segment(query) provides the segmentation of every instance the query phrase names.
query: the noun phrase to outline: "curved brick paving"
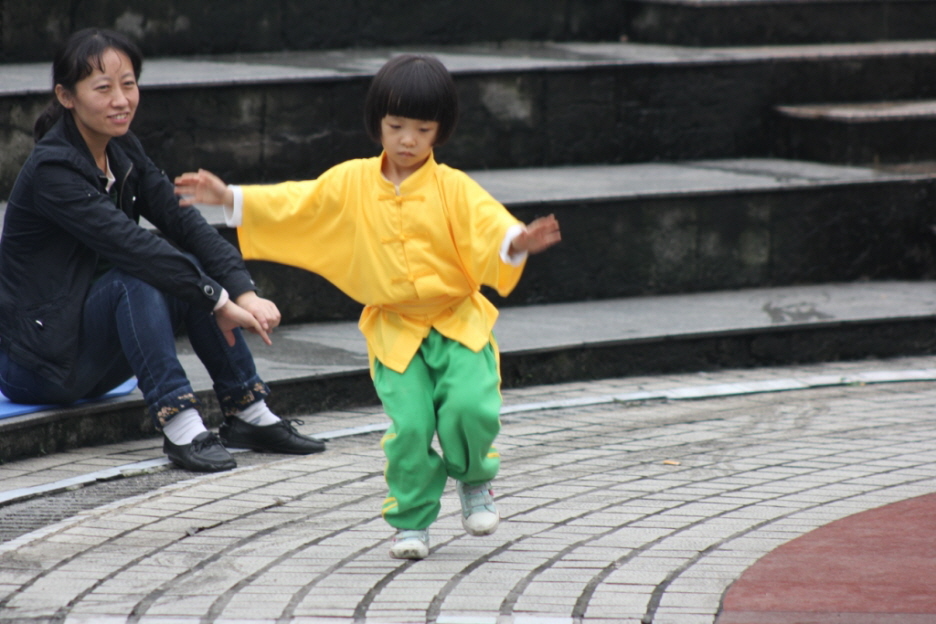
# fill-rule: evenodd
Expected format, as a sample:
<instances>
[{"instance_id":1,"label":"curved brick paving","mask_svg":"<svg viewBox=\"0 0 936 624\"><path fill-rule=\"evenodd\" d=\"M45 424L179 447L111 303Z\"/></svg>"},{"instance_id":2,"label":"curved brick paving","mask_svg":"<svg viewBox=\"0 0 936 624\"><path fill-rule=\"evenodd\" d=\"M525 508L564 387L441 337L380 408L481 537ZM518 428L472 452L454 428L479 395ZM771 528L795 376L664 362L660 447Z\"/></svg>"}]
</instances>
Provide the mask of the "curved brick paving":
<instances>
[{"instance_id":1,"label":"curved brick paving","mask_svg":"<svg viewBox=\"0 0 936 624\"><path fill-rule=\"evenodd\" d=\"M389 528L376 516L384 491L379 432L337 439L323 456L280 459L223 474L202 476L102 507L0 545L0 622L350 623L529 624L714 623L729 588L744 588L745 571L757 572L762 556L816 535L812 530L867 510L936 493L936 382L834 385L790 392L732 394L723 384L820 376L828 381L860 371L932 368L936 359L908 360L622 380L511 391L499 446L505 461L495 489L506 521L493 537L475 538L462 534L453 489L448 490L433 536L431 557L418 563L388 559ZM710 399L595 402L594 397L662 388L711 388ZM344 414L334 413L309 416L306 427L314 432L342 426ZM528 404L562 397L567 407L534 411ZM378 422L379 411L347 416Z\"/></svg>"}]
</instances>

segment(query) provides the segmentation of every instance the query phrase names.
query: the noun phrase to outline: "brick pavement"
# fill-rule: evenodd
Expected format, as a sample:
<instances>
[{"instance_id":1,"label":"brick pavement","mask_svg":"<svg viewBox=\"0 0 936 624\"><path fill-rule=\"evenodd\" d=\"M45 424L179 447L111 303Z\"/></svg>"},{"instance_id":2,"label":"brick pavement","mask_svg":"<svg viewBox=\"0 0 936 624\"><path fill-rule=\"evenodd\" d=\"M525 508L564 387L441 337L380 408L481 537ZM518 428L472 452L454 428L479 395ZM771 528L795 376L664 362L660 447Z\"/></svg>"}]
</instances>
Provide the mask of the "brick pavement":
<instances>
[{"instance_id":1,"label":"brick pavement","mask_svg":"<svg viewBox=\"0 0 936 624\"><path fill-rule=\"evenodd\" d=\"M422 562L400 562L387 557L389 529L378 517L384 489L378 440L383 418L376 408L308 415L303 430L319 433L351 429L356 435L334 435L328 453L304 458L274 458L227 473L199 476L98 507L0 544L0 622L280 623L599 624L689 624L714 622L726 591L763 556L831 522L936 491L936 408L935 358L904 359L611 380L508 391L499 448L505 459L495 490L505 521L495 536L476 538L462 534L453 489L445 495L441 519L432 527L432 555ZM161 469L157 441L78 451L0 466L3 489L27 495L31 488L65 483L89 472L131 465L142 471Z\"/></svg>"}]
</instances>

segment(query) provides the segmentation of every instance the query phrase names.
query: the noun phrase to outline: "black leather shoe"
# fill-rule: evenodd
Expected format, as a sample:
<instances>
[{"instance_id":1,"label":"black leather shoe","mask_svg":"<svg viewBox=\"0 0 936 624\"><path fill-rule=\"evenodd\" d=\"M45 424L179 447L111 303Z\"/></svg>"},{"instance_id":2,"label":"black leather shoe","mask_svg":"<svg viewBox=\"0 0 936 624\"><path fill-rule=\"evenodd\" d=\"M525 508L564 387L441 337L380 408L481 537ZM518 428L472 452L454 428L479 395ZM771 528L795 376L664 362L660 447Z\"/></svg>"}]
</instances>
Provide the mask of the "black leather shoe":
<instances>
[{"instance_id":1,"label":"black leather shoe","mask_svg":"<svg viewBox=\"0 0 936 624\"><path fill-rule=\"evenodd\" d=\"M291 421L283 419L277 423L265 426L252 425L236 417L227 417L220 427L219 432L221 439L226 446L236 448L247 448L255 451L290 454L307 455L324 451L326 447L323 441L300 434L291 422L302 424L302 421Z\"/></svg>"},{"instance_id":2,"label":"black leather shoe","mask_svg":"<svg viewBox=\"0 0 936 624\"><path fill-rule=\"evenodd\" d=\"M189 445L175 445L168 438L164 438L164 451L172 462L184 469L201 472L217 472L236 468L236 462L215 434L208 430L197 435Z\"/></svg>"}]
</instances>

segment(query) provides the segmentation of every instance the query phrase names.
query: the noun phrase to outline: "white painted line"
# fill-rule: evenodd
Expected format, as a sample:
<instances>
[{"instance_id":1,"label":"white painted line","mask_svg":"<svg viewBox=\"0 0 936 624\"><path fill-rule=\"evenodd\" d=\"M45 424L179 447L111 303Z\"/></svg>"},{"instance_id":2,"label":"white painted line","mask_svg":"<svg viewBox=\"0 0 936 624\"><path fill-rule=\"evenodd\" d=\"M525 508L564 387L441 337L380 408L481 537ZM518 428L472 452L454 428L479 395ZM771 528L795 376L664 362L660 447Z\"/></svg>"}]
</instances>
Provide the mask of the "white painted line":
<instances>
[{"instance_id":1,"label":"white painted line","mask_svg":"<svg viewBox=\"0 0 936 624\"><path fill-rule=\"evenodd\" d=\"M155 467L170 463L167 457L153 459L109 468L57 481L52 483L0 492L0 505L15 501L28 499L43 494L65 491L71 489L76 489L100 480L110 480L115 478L124 477L151 471Z\"/></svg>"},{"instance_id":2,"label":"white painted line","mask_svg":"<svg viewBox=\"0 0 936 624\"><path fill-rule=\"evenodd\" d=\"M372 424L320 433L312 434L315 438L326 440L352 436L381 431L385 431L389 426L389 422L381 422Z\"/></svg>"}]
</instances>

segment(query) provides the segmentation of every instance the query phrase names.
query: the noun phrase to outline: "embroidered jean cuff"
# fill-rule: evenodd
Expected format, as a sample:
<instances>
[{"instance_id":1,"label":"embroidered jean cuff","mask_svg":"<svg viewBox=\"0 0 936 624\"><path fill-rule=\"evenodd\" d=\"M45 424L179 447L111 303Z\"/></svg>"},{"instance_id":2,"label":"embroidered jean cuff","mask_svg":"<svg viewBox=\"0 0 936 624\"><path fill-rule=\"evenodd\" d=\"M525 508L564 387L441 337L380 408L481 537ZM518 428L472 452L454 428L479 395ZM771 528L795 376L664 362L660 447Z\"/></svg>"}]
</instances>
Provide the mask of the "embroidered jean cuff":
<instances>
[{"instance_id":1,"label":"embroidered jean cuff","mask_svg":"<svg viewBox=\"0 0 936 624\"><path fill-rule=\"evenodd\" d=\"M150 406L150 411L154 426L159 431L176 415L186 409L193 408L198 409L202 404L195 394L190 391L176 397L168 397L163 399L157 404Z\"/></svg>"},{"instance_id":2,"label":"embroidered jean cuff","mask_svg":"<svg viewBox=\"0 0 936 624\"><path fill-rule=\"evenodd\" d=\"M226 417L233 416L242 411L249 406L269 396L270 392L269 388L263 381L258 381L248 387L233 391L218 394L219 403L222 413Z\"/></svg>"}]
</instances>

